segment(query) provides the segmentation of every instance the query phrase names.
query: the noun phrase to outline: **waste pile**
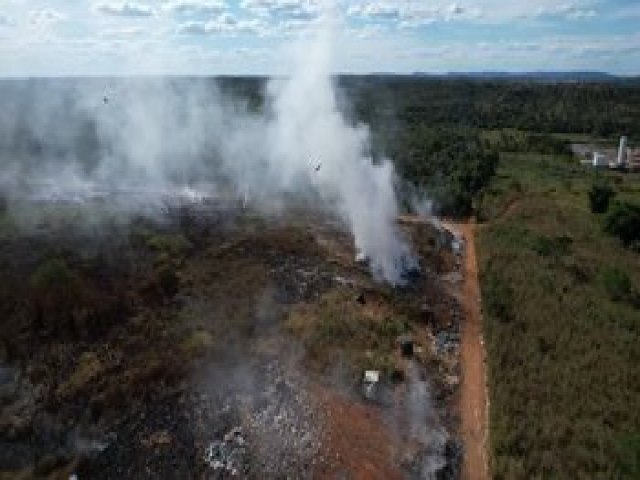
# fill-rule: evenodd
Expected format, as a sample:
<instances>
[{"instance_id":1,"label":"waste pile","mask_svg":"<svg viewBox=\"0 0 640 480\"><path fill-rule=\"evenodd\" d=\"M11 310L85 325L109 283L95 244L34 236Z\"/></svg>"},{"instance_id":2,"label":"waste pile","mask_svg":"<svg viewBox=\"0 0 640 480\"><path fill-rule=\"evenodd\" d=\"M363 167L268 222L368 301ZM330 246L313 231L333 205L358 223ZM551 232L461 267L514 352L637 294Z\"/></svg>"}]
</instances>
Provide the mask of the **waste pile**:
<instances>
[{"instance_id":1,"label":"waste pile","mask_svg":"<svg viewBox=\"0 0 640 480\"><path fill-rule=\"evenodd\" d=\"M288 372L275 363L268 366L265 373L266 384L258 396L243 402L243 407L248 410L246 417L247 430L256 442L255 453L259 471L266 475L274 475L286 472L296 476L310 473L306 470L316 455L320 447L318 427L323 423L318 421L319 413L303 385L304 379Z\"/></svg>"},{"instance_id":2,"label":"waste pile","mask_svg":"<svg viewBox=\"0 0 640 480\"><path fill-rule=\"evenodd\" d=\"M221 441L215 441L208 445L205 452L204 460L206 464L216 472L232 476L236 476L247 473L247 444L241 427L236 427L227 433Z\"/></svg>"},{"instance_id":3,"label":"waste pile","mask_svg":"<svg viewBox=\"0 0 640 480\"><path fill-rule=\"evenodd\" d=\"M227 431L223 436L207 444L204 453L204 463L220 478L253 478L257 474L266 479L286 474L292 478L309 477L316 456L320 448L319 413L303 385L305 379L288 370L275 362L256 368L248 378L251 383L232 393L227 401L233 411L231 416L237 419L239 424Z\"/></svg>"}]
</instances>

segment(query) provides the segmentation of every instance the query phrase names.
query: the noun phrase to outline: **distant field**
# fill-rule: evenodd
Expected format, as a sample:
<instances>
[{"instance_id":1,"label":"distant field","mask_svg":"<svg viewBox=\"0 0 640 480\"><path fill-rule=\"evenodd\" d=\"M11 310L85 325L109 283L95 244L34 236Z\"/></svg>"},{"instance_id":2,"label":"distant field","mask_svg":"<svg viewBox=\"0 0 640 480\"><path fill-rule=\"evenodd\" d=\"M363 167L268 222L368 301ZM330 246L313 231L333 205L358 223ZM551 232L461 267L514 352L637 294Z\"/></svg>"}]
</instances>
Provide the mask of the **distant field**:
<instances>
[{"instance_id":1,"label":"distant field","mask_svg":"<svg viewBox=\"0 0 640 480\"><path fill-rule=\"evenodd\" d=\"M602 232L603 216L590 213L587 193L597 175L607 177L617 192L617 199L640 203L640 175L597 174L578 165L575 160L562 155L502 154L499 170L482 202L482 216L489 221L478 229L478 249L489 372L491 467L495 479L570 478L608 479L640 478L640 308L640 254L623 248L617 240ZM631 279L631 292L618 299L607 280L613 271L621 272Z\"/></svg>"}]
</instances>

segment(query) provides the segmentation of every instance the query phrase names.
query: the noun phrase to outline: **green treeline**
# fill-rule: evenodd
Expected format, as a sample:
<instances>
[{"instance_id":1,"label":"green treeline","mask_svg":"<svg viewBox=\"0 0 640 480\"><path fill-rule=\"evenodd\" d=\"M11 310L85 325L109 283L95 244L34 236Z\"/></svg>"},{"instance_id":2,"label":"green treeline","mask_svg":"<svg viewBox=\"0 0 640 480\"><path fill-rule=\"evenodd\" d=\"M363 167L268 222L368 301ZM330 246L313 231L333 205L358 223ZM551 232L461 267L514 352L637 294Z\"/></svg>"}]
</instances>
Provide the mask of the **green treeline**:
<instances>
[{"instance_id":1,"label":"green treeline","mask_svg":"<svg viewBox=\"0 0 640 480\"><path fill-rule=\"evenodd\" d=\"M578 133L602 137L625 134L631 137L640 137L640 85L637 81L597 83L547 83L520 81L512 81L449 79L428 79L417 77L357 77L344 79L342 83L354 94L348 97L356 99L356 111L361 118L384 123L398 122L407 125L425 124L492 129L510 129L527 130L544 133Z\"/></svg>"}]
</instances>

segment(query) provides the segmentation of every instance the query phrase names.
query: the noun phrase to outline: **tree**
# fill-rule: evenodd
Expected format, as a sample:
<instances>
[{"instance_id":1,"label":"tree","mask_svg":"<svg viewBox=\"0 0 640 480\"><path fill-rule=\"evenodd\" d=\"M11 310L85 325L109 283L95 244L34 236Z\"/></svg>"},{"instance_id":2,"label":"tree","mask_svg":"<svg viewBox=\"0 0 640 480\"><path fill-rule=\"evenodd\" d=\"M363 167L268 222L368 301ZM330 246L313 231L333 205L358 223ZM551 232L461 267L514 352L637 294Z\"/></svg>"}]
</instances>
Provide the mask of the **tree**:
<instances>
[{"instance_id":1,"label":"tree","mask_svg":"<svg viewBox=\"0 0 640 480\"><path fill-rule=\"evenodd\" d=\"M472 214L474 201L479 199L483 191L495 174L498 162L498 154L480 139L477 131L468 130L439 128L417 128L406 133L394 156L399 159L399 168L405 178L417 186L427 191L434 203L436 212L442 215L457 217L464 217Z\"/></svg>"},{"instance_id":2,"label":"tree","mask_svg":"<svg viewBox=\"0 0 640 480\"><path fill-rule=\"evenodd\" d=\"M605 232L618 237L625 247L640 247L640 206L625 202L616 202L607 216L605 220L604 228Z\"/></svg>"},{"instance_id":3,"label":"tree","mask_svg":"<svg viewBox=\"0 0 640 480\"><path fill-rule=\"evenodd\" d=\"M616 194L609 184L600 182L598 183L594 183L588 193L591 211L593 213L606 213L608 209L610 201Z\"/></svg>"}]
</instances>

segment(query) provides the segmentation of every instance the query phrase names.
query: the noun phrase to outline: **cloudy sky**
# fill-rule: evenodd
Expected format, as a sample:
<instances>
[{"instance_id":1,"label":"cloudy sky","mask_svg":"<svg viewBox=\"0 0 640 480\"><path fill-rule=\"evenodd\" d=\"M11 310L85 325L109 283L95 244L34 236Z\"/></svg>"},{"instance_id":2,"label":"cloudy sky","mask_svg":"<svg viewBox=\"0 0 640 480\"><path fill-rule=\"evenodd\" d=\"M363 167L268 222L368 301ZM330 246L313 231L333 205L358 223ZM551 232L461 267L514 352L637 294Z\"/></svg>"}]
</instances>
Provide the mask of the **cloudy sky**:
<instances>
[{"instance_id":1,"label":"cloudy sky","mask_svg":"<svg viewBox=\"0 0 640 480\"><path fill-rule=\"evenodd\" d=\"M148 74L273 74L285 71L282 52L290 45L298 44L319 14L322 0L138 0L134 1L88 0L0 0L0 76ZM341 18L336 43L335 70L343 72L411 72L561 70L599 70L622 74L640 74L640 0L348 0L336 0Z\"/></svg>"}]
</instances>

